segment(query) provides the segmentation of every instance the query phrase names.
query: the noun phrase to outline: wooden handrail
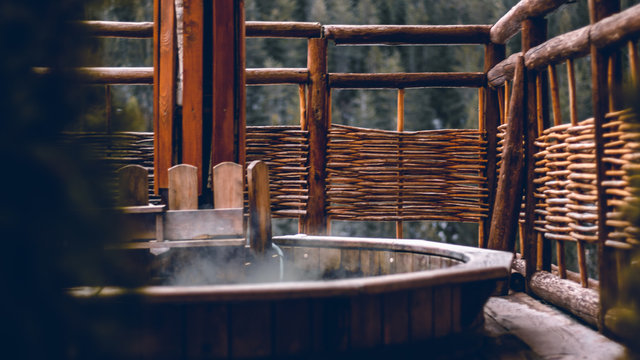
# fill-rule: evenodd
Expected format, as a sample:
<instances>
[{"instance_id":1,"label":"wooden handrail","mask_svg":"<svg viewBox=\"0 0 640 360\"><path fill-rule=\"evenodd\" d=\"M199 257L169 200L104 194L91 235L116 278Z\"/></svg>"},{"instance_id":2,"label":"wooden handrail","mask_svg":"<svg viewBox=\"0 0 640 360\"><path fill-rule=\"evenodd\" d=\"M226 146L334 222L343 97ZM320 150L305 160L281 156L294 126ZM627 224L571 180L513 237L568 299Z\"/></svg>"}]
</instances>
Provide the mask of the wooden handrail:
<instances>
[{"instance_id":1,"label":"wooden handrail","mask_svg":"<svg viewBox=\"0 0 640 360\"><path fill-rule=\"evenodd\" d=\"M458 73L329 73L329 86L332 88L392 88L396 89L401 88L432 87L482 87L485 83L485 75L481 72L473 72L463 73Z\"/></svg>"},{"instance_id":2,"label":"wooden handrail","mask_svg":"<svg viewBox=\"0 0 640 360\"><path fill-rule=\"evenodd\" d=\"M247 21L245 24L245 31L246 37L257 37L280 38L317 38L322 37L322 24L315 22L281 22L259 21Z\"/></svg>"},{"instance_id":3,"label":"wooden handrail","mask_svg":"<svg viewBox=\"0 0 640 360\"><path fill-rule=\"evenodd\" d=\"M246 69L246 85L264 85L287 84L307 84L309 81L309 72L307 68L263 68L259 69Z\"/></svg>"},{"instance_id":4,"label":"wooden handrail","mask_svg":"<svg viewBox=\"0 0 640 360\"><path fill-rule=\"evenodd\" d=\"M79 68L65 69L64 72L76 78L81 82L87 84L121 84L140 85L153 84L153 67L81 67ZM43 67L39 67L32 69L35 73L43 75L52 74L52 69Z\"/></svg>"},{"instance_id":5,"label":"wooden handrail","mask_svg":"<svg viewBox=\"0 0 640 360\"><path fill-rule=\"evenodd\" d=\"M81 21L77 23L92 36L99 37L109 37L132 38L153 38L153 22L128 22L106 21L91 21Z\"/></svg>"},{"instance_id":6,"label":"wooden handrail","mask_svg":"<svg viewBox=\"0 0 640 360\"><path fill-rule=\"evenodd\" d=\"M367 44L484 44L489 43L489 32L492 25L326 25L324 29L325 36L338 44L360 45Z\"/></svg>"},{"instance_id":7,"label":"wooden handrail","mask_svg":"<svg viewBox=\"0 0 640 360\"><path fill-rule=\"evenodd\" d=\"M504 44L512 37L520 31L521 23L524 19L542 16L556 9L569 0L522 0L514 6L501 18L494 24L490 31L491 42L500 44Z\"/></svg>"}]
</instances>

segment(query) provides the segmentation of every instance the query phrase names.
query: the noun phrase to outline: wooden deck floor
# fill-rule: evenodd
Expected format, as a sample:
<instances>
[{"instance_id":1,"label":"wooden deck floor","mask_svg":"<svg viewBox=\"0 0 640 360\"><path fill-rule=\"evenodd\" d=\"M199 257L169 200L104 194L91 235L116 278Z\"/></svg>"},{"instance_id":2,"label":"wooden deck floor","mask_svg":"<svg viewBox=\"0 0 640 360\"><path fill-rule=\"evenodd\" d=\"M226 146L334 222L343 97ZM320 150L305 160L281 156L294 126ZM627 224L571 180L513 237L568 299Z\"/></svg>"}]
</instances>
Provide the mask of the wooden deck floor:
<instances>
[{"instance_id":1,"label":"wooden deck floor","mask_svg":"<svg viewBox=\"0 0 640 360\"><path fill-rule=\"evenodd\" d=\"M502 360L537 359L551 360L562 359L640 359L639 354L629 354L624 346L607 338L553 307L542 303L523 293L515 293L508 296L491 298L485 307L485 324L474 332L410 347L380 349L374 352L344 354L331 359L406 359L484 359L489 360L498 359Z\"/></svg>"}]
</instances>

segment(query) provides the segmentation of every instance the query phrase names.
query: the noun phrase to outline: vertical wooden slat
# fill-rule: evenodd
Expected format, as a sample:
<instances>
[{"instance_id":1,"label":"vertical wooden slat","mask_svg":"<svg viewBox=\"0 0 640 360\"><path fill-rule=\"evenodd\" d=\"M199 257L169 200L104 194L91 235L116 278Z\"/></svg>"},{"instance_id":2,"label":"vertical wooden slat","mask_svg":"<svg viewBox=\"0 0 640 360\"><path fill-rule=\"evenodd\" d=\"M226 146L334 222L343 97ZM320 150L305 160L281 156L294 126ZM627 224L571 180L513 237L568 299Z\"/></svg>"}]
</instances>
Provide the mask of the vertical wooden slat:
<instances>
[{"instance_id":1,"label":"vertical wooden slat","mask_svg":"<svg viewBox=\"0 0 640 360\"><path fill-rule=\"evenodd\" d=\"M372 348L382 343L381 299L377 296L364 295L351 298L351 345L352 349Z\"/></svg>"},{"instance_id":2,"label":"vertical wooden slat","mask_svg":"<svg viewBox=\"0 0 640 360\"><path fill-rule=\"evenodd\" d=\"M408 292L402 292L390 293L382 296L382 303L383 309L382 313L383 319L383 340L385 345L402 344L407 343L409 336L409 299Z\"/></svg>"},{"instance_id":3,"label":"vertical wooden slat","mask_svg":"<svg viewBox=\"0 0 640 360\"><path fill-rule=\"evenodd\" d=\"M513 95L510 102L511 109L509 116L507 131L505 138L503 162L500 171L495 203L491 223L491 230L488 243L488 248L509 251L514 249L524 178L523 170L524 166L523 152L524 102L524 65L523 60L521 56L516 64Z\"/></svg>"},{"instance_id":4,"label":"vertical wooden slat","mask_svg":"<svg viewBox=\"0 0 640 360\"><path fill-rule=\"evenodd\" d=\"M245 21L244 0L238 0L234 2L235 36L236 55L235 60L235 98L234 129L236 136L235 152L236 156L235 161L245 167L246 159L246 70L246 60Z\"/></svg>"},{"instance_id":5,"label":"vertical wooden slat","mask_svg":"<svg viewBox=\"0 0 640 360\"><path fill-rule=\"evenodd\" d=\"M537 236L534 229L536 202L535 193L536 189L535 178L535 162L534 155L537 151L535 143L538 136L538 109L536 81L538 73L534 70L525 70L525 81L526 107L524 116L525 122L524 136L525 176L524 189L525 193L524 202L523 247L523 254L526 261L525 276L530 279L535 271L537 262ZM522 21L522 49L523 53L546 40L547 32L547 21L543 18L531 18ZM543 100L541 110L544 115L546 111L546 94L543 90L542 96ZM541 76L540 84L546 85L546 78Z\"/></svg>"},{"instance_id":6,"label":"vertical wooden slat","mask_svg":"<svg viewBox=\"0 0 640 360\"><path fill-rule=\"evenodd\" d=\"M183 14L184 29L183 42L183 98L182 121L182 163L196 166L198 171L198 193L202 194L203 184L203 150L202 146L203 136L203 68L204 6L202 1L192 0L185 0Z\"/></svg>"},{"instance_id":7,"label":"vertical wooden slat","mask_svg":"<svg viewBox=\"0 0 640 360\"><path fill-rule=\"evenodd\" d=\"M255 160L247 168L248 195L249 201L249 244L254 252L258 254L263 254L266 250L271 248L272 235L270 202L269 181L268 169L266 163L259 160Z\"/></svg>"},{"instance_id":8,"label":"vertical wooden slat","mask_svg":"<svg viewBox=\"0 0 640 360\"><path fill-rule=\"evenodd\" d=\"M259 303L238 303L230 305L231 311L230 337L231 345L230 358L252 358L272 356L272 337L276 334L272 334L273 326L273 314L271 304L264 302Z\"/></svg>"},{"instance_id":9,"label":"vertical wooden slat","mask_svg":"<svg viewBox=\"0 0 640 360\"><path fill-rule=\"evenodd\" d=\"M404 101L405 89L398 89L397 98L397 132L404 132ZM398 216L402 217L402 186L401 182L402 176L402 170L398 174ZM396 238L399 239L403 238L403 222L399 219L396 223ZM402 164L402 145L399 141L399 147L398 151L399 157L399 163Z\"/></svg>"},{"instance_id":10,"label":"vertical wooden slat","mask_svg":"<svg viewBox=\"0 0 640 360\"><path fill-rule=\"evenodd\" d=\"M185 328L186 332L186 354L188 359L225 358L228 356L229 342L228 335L229 331L228 316L228 305L199 304L192 304L186 307L186 324Z\"/></svg>"},{"instance_id":11,"label":"vertical wooden slat","mask_svg":"<svg viewBox=\"0 0 640 360\"><path fill-rule=\"evenodd\" d=\"M433 333L433 320L434 316L433 299L433 288L425 288L411 292L410 301L411 321L411 340L415 342L430 339Z\"/></svg>"},{"instance_id":12,"label":"vertical wooden slat","mask_svg":"<svg viewBox=\"0 0 640 360\"><path fill-rule=\"evenodd\" d=\"M230 162L224 162L214 166L212 178L213 188L217 191L214 191L214 208L241 208L244 206L243 183L243 167L238 164Z\"/></svg>"},{"instance_id":13,"label":"vertical wooden slat","mask_svg":"<svg viewBox=\"0 0 640 360\"><path fill-rule=\"evenodd\" d=\"M155 64L154 76L157 72L157 91L154 96L157 97L157 110L154 114L154 159L155 189L156 193L160 193L160 189L166 189L168 185L168 170L173 164L173 125L175 102L175 69L176 65L175 22L174 0L159 0L159 29L155 42L157 42L159 59Z\"/></svg>"},{"instance_id":14,"label":"vertical wooden slat","mask_svg":"<svg viewBox=\"0 0 640 360\"><path fill-rule=\"evenodd\" d=\"M197 176L197 168L191 165L182 164L171 167L168 172L169 178L169 195L168 197L170 210L193 210L198 209Z\"/></svg>"},{"instance_id":15,"label":"vertical wooden slat","mask_svg":"<svg viewBox=\"0 0 640 360\"><path fill-rule=\"evenodd\" d=\"M567 68L567 72L569 93L569 97L570 117L571 125L573 126L577 125L578 121L577 107L576 92L576 86L574 66L572 59L568 59L566 63Z\"/></svg>"},{"instance_id":16,"label":"vertical wooden slat","mask_svg":"<svg viewBox=\"0 0 640 360\"><path fill-rule=\"evenodd\" d=\"M309 300L285 300L275 302L275 314L274 318L275 326L275 345L274 352L276 357L280 357L298 355L311 352L312 335L311 328L311 304Z\"/></svg>"},{"instance_id":17,"label":"vertical wooden slat","mask_svg":"<svg viewBox=\"0 0 640 360\"><path fill-rule=\"evenodd\" d=\"M616 280L614 271L615 267L612 250L605 247L605 243L609 230L606 225L607 201L605 189L602 184L605 179L605 165L603 161L604 153L603 125L605 121L605 115L608 109L607 72L607 63L609 54L604 50L600 50L592 44L591 49L592 101L594 122L595 159L596 167L596 189L598 205L598 220L597 224L598 232L598 253L600 288L600 309L598 319L598 327L604 331L604 316L607 310L614 305L614 299ZM592 24L614 13L619 11L619 1L613 0L589 0L589 6L590 20Z\"/></svg>"},{"instance_id":18,"label":"vertical wooden slat","mask_svg":"<svg viewBox=\"0 0 640 360\"><path fill-rule=\"evenodd\" d=\"M299 102L300 120L300 124L301 130L307 130L306 99L306 85L304 84L300 84L299 87Z\"/></svg>"},{"instance_id":19,"label":"vertical wooden slat","mask_svg":"<svg viewBox=\"0 0 640 360\"><path fill-rule=\"evenodd\" d=\"M536 269L538 270L543 269L547 264L549 271L551 266L550 261L551 257L549 244L549 240L544 238L542 232L537 232L536 237L537 252L536 261ZM542 79L543 73L539 72L536 77L536 104L537 126L538 134L542 134L545 127L543 113L543 88Z\"/></svg>"},{"instance_id":20,"label":"vertical wooden slat","mask_svg":"<svg viewBox=\"0 0 640 360\"><path fill-rule=\"evenodd\" d=\"M441 337L449 334L452 328L452 287L445 285L435 288L433 293L434 319L434 324L433 335L436 337Z\"/></svg>"},{"instance_id":21,"label":"vertical wooden slat","mask_svg":"<svg viewBox=\"0 0 640 360\"><path fill-rule=\"evenodd\" d=\"M497 179L496 175L497 171L497 144L498 140L497 135L497 129L501 122L501 110L500 89L496 90L487 86L483 89L484 97L484 104L483 108L484 112L482 116L484 120L484 129L486 130L487 150L487 163L484 176L486 176L488 193L487 202L489 205L488 215L483 222L483 234L480 238L481 242L480 247L486 248L490 230L490 224L494 207ZM488 71L505 58L505 46L497 44L489 44L485 46L484 59L484 73Z\"/></svg>"},{"instance_id":22,"label":"vertical wooden slat","mask_svg":"<svg viewBox=\"0 0 640 360\"><path fill-rule=\"evenodd\" d=\"M118 202L120 206L131 206L148 205L148 170L139 165L128 165L118 169Z\"/></svg>"},{"instance_id":23,"label":"vertical wooden slat","mask_svg":"<svg viewBox=\"0 0 640 360\"><path fill-rule=\"evenodd\" d=\"M307 111L309 132L309 160L308 195L307 212L305 222L305 233L316 235L325 235L327 230L326 201L326 158L328 125L327 106L327 38L322 38L308 40L308 67L310 74L310 81L308 97L309 106Z\"/></svg>"}]
</instances>

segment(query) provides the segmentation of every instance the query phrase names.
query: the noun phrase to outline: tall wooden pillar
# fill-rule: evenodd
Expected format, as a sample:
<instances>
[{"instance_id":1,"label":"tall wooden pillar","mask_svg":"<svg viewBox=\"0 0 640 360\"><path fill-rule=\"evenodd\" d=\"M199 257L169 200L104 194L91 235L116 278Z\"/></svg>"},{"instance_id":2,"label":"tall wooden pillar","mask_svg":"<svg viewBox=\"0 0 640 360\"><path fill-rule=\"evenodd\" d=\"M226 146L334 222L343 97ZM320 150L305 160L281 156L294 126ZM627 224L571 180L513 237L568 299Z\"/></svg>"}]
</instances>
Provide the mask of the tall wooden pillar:
<instances>
[{"instance_id":1,"label":"tall wooden pillar","mask_svg":"<svg viewBox=\"0 0 640 360\"><path fill-rule=\"evenodd\" d=\"M308 66L310 77L308 102L309 104L307 114L308 118L307 123L309 134L309 154L308 201L305 222L305 233L312 235L326 235L328 222L326 212L326 158L328 123L327 106L328 102L327 65L327 38L321 38L317 39L309 39L308 48Z\"/></svg>"}]
</instances>

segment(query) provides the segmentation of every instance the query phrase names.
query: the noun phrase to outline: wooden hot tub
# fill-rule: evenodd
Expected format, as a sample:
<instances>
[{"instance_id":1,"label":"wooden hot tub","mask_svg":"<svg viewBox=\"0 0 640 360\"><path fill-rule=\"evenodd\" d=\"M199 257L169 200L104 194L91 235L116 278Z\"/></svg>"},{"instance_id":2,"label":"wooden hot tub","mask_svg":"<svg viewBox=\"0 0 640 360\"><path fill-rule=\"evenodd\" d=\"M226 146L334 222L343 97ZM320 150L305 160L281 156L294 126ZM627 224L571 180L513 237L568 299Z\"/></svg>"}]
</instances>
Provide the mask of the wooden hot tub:
<instances>
[{"instance_id":1,"label":"wooden hot tub","mask_svg":"<svg viewBox=\"0 0 640 360\"><path fill-rule=\"evenodd\" d=\"M482 322L482 307L499 282L508 280L512 258L509 253L417 240L322 237L298 235L273 238L284 254L284 280L242 284L224 284L189 286L150 286L132 289L113 287L71 289L71 295L104 330L105 338L118 343L116 349L105 343L105 348L90 351L111 352L114 356L142 358L236 358L282 356L340 352L392 345L413 343L464 331ZM250 274L251 262L240 259L238 266L224 264L227 280L231 273L234 282ZM269 255L267 267L280 267Z\"/></svg>"}]
</instances>

